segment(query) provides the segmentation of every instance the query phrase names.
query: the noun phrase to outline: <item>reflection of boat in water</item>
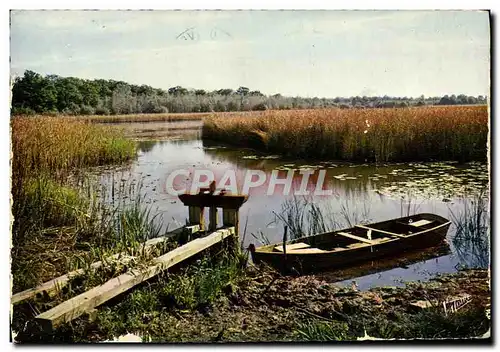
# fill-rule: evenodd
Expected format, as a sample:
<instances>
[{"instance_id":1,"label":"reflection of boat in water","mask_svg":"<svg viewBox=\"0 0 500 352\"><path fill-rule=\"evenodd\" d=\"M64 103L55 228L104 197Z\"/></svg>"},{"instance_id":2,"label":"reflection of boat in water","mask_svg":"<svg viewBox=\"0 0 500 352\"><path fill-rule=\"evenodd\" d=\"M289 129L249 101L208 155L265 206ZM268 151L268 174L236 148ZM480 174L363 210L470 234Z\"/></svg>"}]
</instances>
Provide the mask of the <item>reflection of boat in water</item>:
<instances>
[{"instance_id":1,"label":"reflection of boat in water","mask_svg":"<svg viewBox=\"0 0 500 352\"><path fill-rule=\"evenodd\" d=\"M367 225L357 225L352 228L319 234L289 241L284 244L268 245L256 248L251 246L252 259L255 263L264 262L278 269L293 268L300 272L304 272L348 266L352 264L390 255L396 255L406 251L431 247L440 243L445 238L451 222L440 216L427 213L415 215Z\"/></svg>"}]
</instances>

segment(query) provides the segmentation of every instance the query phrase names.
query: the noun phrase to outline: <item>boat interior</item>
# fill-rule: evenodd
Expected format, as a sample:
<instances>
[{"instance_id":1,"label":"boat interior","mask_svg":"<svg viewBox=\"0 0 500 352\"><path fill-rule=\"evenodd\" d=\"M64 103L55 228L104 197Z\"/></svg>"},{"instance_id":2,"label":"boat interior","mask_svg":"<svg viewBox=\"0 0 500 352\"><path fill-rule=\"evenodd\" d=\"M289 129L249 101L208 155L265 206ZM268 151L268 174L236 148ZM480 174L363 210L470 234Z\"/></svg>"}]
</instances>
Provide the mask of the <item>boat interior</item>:
<instances>
[{"instance_id":1,"label":"boat interior","mask_svg":"<svg viewBox=\"0 0 500 352\"><path fill-rule=\"evenodd\" d=\"M367 225L356 225L352 228L345 230L317 235L300 239L287 244L285 249L288 254L315 254L327 252L338 252L363 247L369 247L390 241L406 237L409 235L435 227L438 223L433 219L427 219L420 216L416 216L409 218L405 218ZM275 252L284 252L283 245L275 245L268 249Z\"/></svg>"}]
</instances>

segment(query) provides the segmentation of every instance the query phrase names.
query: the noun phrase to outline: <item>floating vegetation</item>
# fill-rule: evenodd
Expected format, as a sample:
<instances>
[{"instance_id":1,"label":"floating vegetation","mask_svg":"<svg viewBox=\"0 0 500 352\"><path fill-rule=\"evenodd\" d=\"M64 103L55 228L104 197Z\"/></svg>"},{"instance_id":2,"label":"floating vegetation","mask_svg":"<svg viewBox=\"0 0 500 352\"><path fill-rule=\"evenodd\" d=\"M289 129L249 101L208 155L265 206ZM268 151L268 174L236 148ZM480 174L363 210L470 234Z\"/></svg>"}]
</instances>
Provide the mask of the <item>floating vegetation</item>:
<instances>
[{"instance_id":1,"label":"floating vegetation","mask_svg":"<svg viewBox=\"0 0 500 352\"><path fill-rule=\"evenodd\" d=\"M283 166L279 166L274 169L276 170L283 171L287 171L291 170L295 171L299 170L295 168L291 168Z\"/></svg>"},{"instance_id":2,"label":"floating vegetation","mask_svg":"<svg viewBox=\"0 0 500 352\"><path fill-rule=\"evenodd\" d=\"M241 157L243 158L241 159L258 160L273 160L281 158L281 156L279 155L246 155Z\"/></svg>"},{"instance_id":3,"label":"floating vegetation","mask_svg":"<svg viewBox=\"0 0 500 352\"><path fill-rule=\"evenodd\" d=\"M332 176L335 178L340 180L344 180L345 178L348 174L339 174L341 175Z\"/></svg>"},{"instance_id":4,"label":"floating vegetation","mask_svg":"<svg viewBox=\"0 0 500 352\"><path fill-rule=\"evenodd\" d=\"M485 163L472 162L461 165L450 165L455 162L435 162L423 164L411 163L412 169L398 169L392 170L389 174L392 178L388 183L376 190L380 194L393 198L400 198L409 193L422 198L431 199L440 199L445 202L449 201L453 198L465 196L477 193L479 189L486 185L489 178L487 167ZM369 177L373 180L378 180L379 177L387 177L387 175L377 175L377 177ZM399 181L398 177L405 177Z\"/></svg>"}]
</instances>

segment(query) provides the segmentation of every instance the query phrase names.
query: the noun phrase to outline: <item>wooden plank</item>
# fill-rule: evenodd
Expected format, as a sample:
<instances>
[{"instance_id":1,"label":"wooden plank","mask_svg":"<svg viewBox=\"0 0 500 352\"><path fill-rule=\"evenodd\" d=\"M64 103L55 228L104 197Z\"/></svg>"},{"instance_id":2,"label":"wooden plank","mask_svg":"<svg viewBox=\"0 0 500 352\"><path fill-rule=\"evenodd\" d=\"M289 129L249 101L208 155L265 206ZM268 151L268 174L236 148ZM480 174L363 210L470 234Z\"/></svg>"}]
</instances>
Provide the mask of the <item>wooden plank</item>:
<instances>
[{"instance_id":1,"label":"wooden plank","mask_svg":"<svg viewBox=\"0 0 500 352\"><path fill-rule=\"evenodd\" d=\"M237 209L231 209L223 208L223 225L227 227L232 226L236 227L235 228L235 233L238 238L239 236L239 210Z\"/></svg>"},{"instance_id":2,"label":"wooden plank","mask_svg":"<svg viewBox=\"0 0 500 352\"><path fill-rule=\"evenodd\" d=\"M339 235L353 239L359 241L369 244L373 244L376 242L359 236L354 235L350 233L340 232L335 233L338 235Z\"/></svg>"},{"instance_id":3,"label":"wooden plank","mask_svg":"<svg viewBox=\"0 0 500 352\"><path fill-rule=\"evenodd\" d=\"M227 237L235 233L234 227L221 229L205 237L196 239L161 256L155 259L154 264L142 270L138 269L130 271L108 281L104 284L72 298L53 308L39 315L35 318L41 325L44 330L51 331L56 327L61 324L72 320L139 284L149 279L163 271L204 250L220 242Z\"/></svg>"},{"instance_id":4,"label":"wooden plank","mask_svg":"<svg viewBox=\"0 0 500 352\"><path fill-rule=\"evenodd\" d=\"M238 214L239 214L238 210L232 209L227 209L223 208L223 225L226 226L235 226L236 228L236 224L238 223Z\"/></svg>"},{"instance_id":5,"label":"wooden plank","mask_svg":"<svg viewBox=\"0 0 500 352\"><path fill-rule=\"evenodd\" d=\"M329 252L318 248L305 248L303 249L290 250L289 249L288 254L309 254L322 253Z\"/></svg>"},{"instance_id":6,"label":"wooden plank","mask_svg":"<svg viewBox=\"0 0 500 352\"><path fill-rule=\"evenodd\" d=\"M286 245L286 249L289 250L301 249L310 247L310 245L305 243L299 242L301 243L287 244ZM277 246L274 248L278 251L283 252L283 245L279 245L281 246Z\"/></svg>"},{"instance_id":7,"label":"wooden plank","mask_svg":"<svg viewBox=\"0 0 500 352\"><path fill-rule=\"evenodd\" d=\"M179 199L187 206L210 207L214 207L234 209L239 209L247 200L249 196L243 195L232 195L228 194L218 195L211 194L183 194L179 195Z\"/></svg>"},{"instance_id":8,"label":"wooden plank","mask_svg":"<svg viewBox=\"0 0 500 352\"><path fill-rule=\"evenodd\" d=\"M190 206L188 207L189 217L189 223L192 225L196 225L196 224L200 225L200 230L204 232L204 222L205 224L204 217L204 208L202 207L194 206Z\"/></svg>"},{"instance_id":9,"label":"wooden plank","mask_svg":"<svg viewBox=\"0 0 500 352\"><path fill-rule=\"evenodd\" d=\"M215 207L210 207L209 212L209 231L215 231L217 228L218 213L218 209Z\"/></svg>"},{"instance_id":10,"label":"wooden plank","mask_svg":"<svg viewBox=\"0 0 500 352\"><path fill-rule=\"evenodd\" d=\"M366 244L357 242L355 243L350 244L346 247L349 249L353 249L362 247L366 247Z\"/></svg>"},{"instance_id":11,"label":"wooden plank","mask_svg":"<svg viewBox=\"0 0 500 352\"><path fill-rule=\"evenodd\" d=\"M46 282L34 288L31 288L15 294L11 296L11 304L15 304L34 297L39 294L51 294L67 286L71 278L85 273L85 269L78 269L71 272ZM186 230L192 234L197 232L201 229L198 224L193 226L182 227L168 233L164 236L148 240L140 248L141 251L146 250L161 243L162 242L171 237L179 234ZM123 257L124 258L123 262L131 259L131 257L127 256L127 252L123 252L107 257L104 261L99 261L91 264L90 269L97 270L108 262L117 260Z\"/></svg>"},{"instance_id":12,"label":"wooden plank","mask_svg":"<svg viewBox=\"0 0 500 352\"><path fill-rule=\"evenodd\" d=\"M377 229L362 225L355 225L355 227L360 228L367 230L372 230L372 231L381 233L386 234L393 236L404 238L406 238L406 236L404 235L395 233L382 230Z\"/></svg>"},{"instance_id":13,"label":"wooden plank","mask_svg":"<svg viewBox=\"0 0 500 352\"><path fill-rule=\"evenodd\" d=\"M424 220L420 220L415 222L408 223L408 225L416 227L418 227L426 225L431 223L434 221L431 221L423 219Z\"/></svg>"}]
</instances>

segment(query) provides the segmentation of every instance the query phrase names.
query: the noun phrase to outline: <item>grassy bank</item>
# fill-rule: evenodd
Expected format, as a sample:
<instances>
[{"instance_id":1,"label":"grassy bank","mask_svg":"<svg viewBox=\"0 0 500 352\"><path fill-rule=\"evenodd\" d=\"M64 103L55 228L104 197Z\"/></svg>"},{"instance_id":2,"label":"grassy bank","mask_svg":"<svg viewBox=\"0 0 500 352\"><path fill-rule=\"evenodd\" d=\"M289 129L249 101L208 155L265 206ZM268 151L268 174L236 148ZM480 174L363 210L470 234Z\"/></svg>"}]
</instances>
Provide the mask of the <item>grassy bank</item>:
<instances>
[{"instance_id":1,"label":"grassy bank","mask_svg":"<svg viewBox=\"0 0 500 352\"><path fill-rule=\"evenodd\" d=\"M203 128L203 138L295 157L360 161L382 161L455 160L485 160L487 153L488 115L487 106L448 106L394 109L334 109L312 110L267 111L258 116L232 117L214 116L206 119Z\"/></svg>"},{"instance_id":2,"label":"grassy bank","mask_svg":"<svg viewBox=\"0 0 500 352\"><path fill-rule=\"evenodd\" d=\"M119 214L116 209L108 209L98 198L90 182L77 189L68 184L67 177L72 171L89 166L123 162L135 156L135 144L125 138L115 130L79 121L70 121L58 118L44 117L42 118L15 118L11 119L12 144L11 177L12 211L14 221L12 227L12 270L14 291L25 289L63 273L80 261L90 260L121 242L125 243L135 236L134 230L121 227L118 233L113 227L120 222L129 223L135 218L145 226L152 221L150 217L142 216L138 212L126 211Z\"/></svg>"}]
</instances>

